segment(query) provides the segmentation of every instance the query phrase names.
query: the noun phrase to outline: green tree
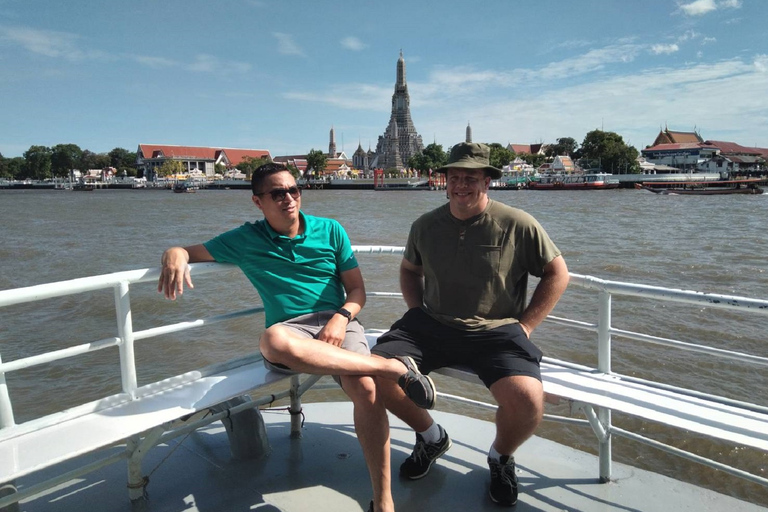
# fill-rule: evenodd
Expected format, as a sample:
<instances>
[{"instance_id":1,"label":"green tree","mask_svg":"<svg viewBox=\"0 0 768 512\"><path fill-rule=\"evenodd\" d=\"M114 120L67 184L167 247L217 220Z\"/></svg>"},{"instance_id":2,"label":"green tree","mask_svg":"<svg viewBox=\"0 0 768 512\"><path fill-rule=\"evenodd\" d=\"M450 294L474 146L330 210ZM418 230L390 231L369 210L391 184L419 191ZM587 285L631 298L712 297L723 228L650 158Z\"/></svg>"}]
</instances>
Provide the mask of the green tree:
<instances>
[{"instance_id":1,"label":"green tree","mask_svg":"<svg viewBox=\"0 0 768 512\"><path fill-rule=\"evenodd\" d=\"M271 161L268 157L259 158L255 158L250 156L245 156L242 160L236 167L237 169L246 174L246 179L250 179L253 173L256 169L262 165Z\"/></svg>"},{"instance_id":2,"label":"green tree","mask_svg":"<svg viewBox=\"0 0 768 512\"><path fill-rule=\"evenodd\" d=\"M26 163L25 159L22 157L15 157L5 160L5 165L7 169L7 174L13 179L20 180L26 177L25 173Z\"/></svg>"},{"instance_id":3,"label":"green tree","mask_svg":"<svg viewBox=\"0 0 768 512\"><path fill-rule=\"evenodd\" d=\"M110 161L110 166L118 170L118 172L125 172L129 175L135 175L137 170L136 167L136 163L137 153L129 151L127 149L116 147L108 153Z\"/></svg>"},{"instance_id":4,"label":"green tree","mask_svg":"<svg viewBox=\"0 0 768 512\"><path fill-rule=\"evenodd\" d=\"M4 178L8 179L12 178L8 165L8 159L4 158L0 152L0 178Z\"/></svg>"},{"instance_id":5,"label":"green tree","mask_svg":"<svg viewBox=\"0 0 768 512\"><path fill-rule=\"evenodd\" d=\"M486 145L488 145L490 149L490 165L499 169L502 169L505 165L509 165L515 158L515 153L498 143L491 143Z\"/></svg>"},{"instance_id":6,"label":"green tree","mask_svg":"<svg viewBox=\"0 0 768 512\"><path fill-rule=\"evenodd\" d=\"M640 171L636 160L639 152L633 147L626 145L621 136L613 132L606 132L599 130L593 130L586 135L579 153L582 159L597 160L602 171L616 174L635 173Z\"/></svg>"},{"instance_id":7,"label":"green tree","mask_svg":"<svg viewBox=\"0 0 768 512\"><path fill-rule=\"evenodd\" d=\"M185 170L184 166L181 161L178 160L166 159L161 166L157 167L156 171L157 177L166 177L172 175L183 174Z\"/></svg>"},{"instance_id":8,"label":"green tree","mask_svg":"<svg viewBox=\"0 0 768 512\"><path fill-rule=\"evenodd\" d=\"M550 158L557 156L573 156L578 151L578 143L572 137L564 137L562 138L558 138L556 144L549 145L545 151L545 155Z\"/></svg>"},{"instance_id":9,"label":"green tree","mask_svg":"<svg viewBox=\"0 0 768 512\"><path fill-rule=\"evenodd\" d=\"M83 152L79 146L75 144L59 144L51 147L51 169L54 177L65 177L69 176L71 170L76 169L78 165L81 161Z\"/></svg>"},{"instance_id":10,"label":"green tree","mask_svg":"<svg viewBox=\"0 0 768 512\"><path fill-rule=\"evenodd\" d=\"M51 177L51 149L45 146L31 146L23 155L25 162L25 167L24 172L25 176L32 179L43 180Z\"/></svg>"},{"instance_id":11,"label":"green tree","mask_svg":"<svg viewBox=\"0 0 768 512\"><path fill-rule=\"evenodd\" d=\"M536 168L540 167L546 160L546 155L541 154L520 153L522 154L517 155L528 164Z\"/></svg>"},{"instance_id":12,"label":"green tree","mask_svg":"<svg viewBox=\"0 0 768 512\"><path fill-rule=\"evenodd\" d=\"M86 149L82 153L78 168L84 173L91 169L103 169L110 166L111 163L109 155L105 153L94 153Z\"/></svg>"},{"instance_id":13,"label":"green tree","mask_svg":"<svg viewBox=\"0 0 768 512\"><path fill-rule=\"evenodd\" d=\"M430 170L434 170L445 165L448 160L448 155L443 149L442 145L434 143L427 145L422 152L412 156L408 162L408 166L422 172L426 172Z\"/></svg>"},{"instance_id":14,"label":"green tree","mask_svg":"<svg viewBox=\"0 0 768 512\"><path fill-rule=\"evenodd\" d=\"M327 161L327 156L323 151L319 150L311 149L307 155L307 168L314 170L316 176L322 175L325 169Z\"/></svg>"}]
</instances>

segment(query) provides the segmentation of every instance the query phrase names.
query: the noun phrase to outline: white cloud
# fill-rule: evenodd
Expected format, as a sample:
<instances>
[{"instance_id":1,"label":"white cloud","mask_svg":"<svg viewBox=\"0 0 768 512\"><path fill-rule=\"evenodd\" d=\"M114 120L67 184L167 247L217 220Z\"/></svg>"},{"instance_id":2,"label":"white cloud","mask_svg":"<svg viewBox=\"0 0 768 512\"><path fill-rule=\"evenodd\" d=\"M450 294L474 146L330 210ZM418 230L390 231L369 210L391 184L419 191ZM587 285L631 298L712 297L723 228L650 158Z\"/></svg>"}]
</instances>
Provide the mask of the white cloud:
<instances>
[{"instance_id":1,"label":"white cloud","mask_svg":"<svg viewBox=\"0 0 768 512\"><path fill-rule=\"evenodd\" d=\"M677 44L656 44L651 46L650 52L657 55L662 54L671 54L680 50Z\"/></svg>"},{"instance_id":2,"label":"white cloud","mask_svg":"<svg viewBox=\"0 0 768 512\"><path fill-rule=\"evenodd\" d=\"M704 45L714 43L718 40L714 37L705 37L702 41L702 43L700 44Z\"/></svg>"},{"instance_id":3,"label":"white cloud","mask_svg":"<svg viewBox=\"0 0 768 512\"><path fill-rule=\"evenodd\" d=\"M288 55L305 56L304 52L298 44L294 40L292 35L286 33L274 32L273 35L278 39L278 52L284 55Z\"/></svg>"},{"instance_id":4,"label":"white cloud","mask_svg":"<svg viewBox=\"0 0 768 512\"><path fill-rule=\"evenodd\" d=\"M679 7L687 16L701 16L713 11L720 9L740 9L742 5L742 0L721 0L717 2L714 0L696 0L686 4L680 4Z\"/></svg>"},{"instance_id":5,"label":"white cloud","mask_svg":"<svg viewBox=\"0 0 768 512\"><path fill-rule=\"evenodd\" d=\"M549 64L538 70L529 70L525 72L528 79L545 80L563 79L585 74L602 69L609 64L633 62L640 52L642 47L636 44L626 43L624 44L610 45L603 48L591 50L582 55Z\"/></svg>"},{"instance_id":6,"label":"white cloud","mask_svg":"<svg viewBox=\"0 0 768 512\"><path fill-rule=\"evenodd\" d=\"M756 70L761 73L765 73L768 72L768 55L762 54L756 56L753 63Z\"/></svg>"},{"instance_id":7,"label":"white cloud","mask_svg":"<svg viewBox=\"0 0 768 512\"><path fill-rule=\"evenodd\" d=\"M345 38L341 40L341 44L344 48L355 51L361 51L369 46L356 37L351 36Z\"/></svg>"},{"instance_id":8,"label":"white cloud","mask_svg":"<svg viewBox=\"0 0 768 512\"><path fill-rule=\"evenodd\" d=\"M717 6L714 0L696 0L687 4L681 4L680 8L686 15L693 16L700 16L716 10Z\"/></svg>"},{"instance_id":9,"label":"white cloud","mask_svg":"<svg viewBox=\"0 0 768 512\"><path fill-rule=\"evenodd\" d=\"M24 27L0 27L0 39L10 41L21 46L30 52L54 58L62 58L72 61L76 61L94 58L102 58L106 56L102 51L83 51L78 46L79 36L64 32L40 30Z\"/></svg>"}]
</instances>

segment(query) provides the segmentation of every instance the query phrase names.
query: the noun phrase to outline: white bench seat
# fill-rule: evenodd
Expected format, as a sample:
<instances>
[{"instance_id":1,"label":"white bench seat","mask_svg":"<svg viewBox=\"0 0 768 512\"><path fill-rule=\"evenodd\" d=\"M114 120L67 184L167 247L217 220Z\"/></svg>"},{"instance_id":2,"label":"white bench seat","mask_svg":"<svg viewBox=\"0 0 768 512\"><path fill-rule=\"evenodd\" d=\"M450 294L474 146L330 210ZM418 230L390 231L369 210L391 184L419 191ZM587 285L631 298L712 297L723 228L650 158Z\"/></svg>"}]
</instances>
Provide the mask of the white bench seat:
<instances>
[{"instance_id":1,"label":"white bench seat","mask_svg":"<svg viewBox=\"0 0 768 512\"><path fill-rule=\"evenodd\" d=\"M290 376L267 370L259 359L251 359L247 363L217 372L194 371L138 388L136 398L132 400L125 394L116 395L42 418L0 430L0 483L7 482L87 453L123 442L127 439L178 419L212 407L271 383L290 378Z\"/></svg>"}]
</instances>

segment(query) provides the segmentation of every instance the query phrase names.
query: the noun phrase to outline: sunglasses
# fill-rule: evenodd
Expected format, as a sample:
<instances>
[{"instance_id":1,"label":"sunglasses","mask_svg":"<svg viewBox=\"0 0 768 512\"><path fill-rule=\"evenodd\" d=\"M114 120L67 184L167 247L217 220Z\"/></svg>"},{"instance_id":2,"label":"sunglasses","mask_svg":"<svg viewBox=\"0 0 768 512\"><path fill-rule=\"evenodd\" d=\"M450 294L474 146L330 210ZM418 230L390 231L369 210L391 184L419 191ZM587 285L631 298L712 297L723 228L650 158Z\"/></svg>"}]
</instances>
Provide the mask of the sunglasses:
<instances>
[{"instance_id":1,"label":"sunglasses","mask_svg":"<svg viewBox=\"0 0 768 512\"><path fill-rule=\"evenodd\" d=\"M283 202L288 194L295 200L299 199L301 195L301 189L295 186L285 189L274 189L270 191L257 194L259 196L269 193L273 201L278 202Z\"/></svg>"}]
</instances>

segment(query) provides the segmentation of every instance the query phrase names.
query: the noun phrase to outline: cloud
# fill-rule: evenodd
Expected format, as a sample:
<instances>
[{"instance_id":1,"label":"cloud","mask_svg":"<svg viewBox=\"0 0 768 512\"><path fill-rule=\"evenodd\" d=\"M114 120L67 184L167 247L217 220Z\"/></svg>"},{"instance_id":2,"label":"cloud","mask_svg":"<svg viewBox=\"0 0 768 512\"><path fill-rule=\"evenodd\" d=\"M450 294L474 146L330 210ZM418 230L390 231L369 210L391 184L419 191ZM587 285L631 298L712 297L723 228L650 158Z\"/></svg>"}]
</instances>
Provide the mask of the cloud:
<instances>
[{"instance_id":1,"label":"cloud","mask_svg":"<svg viewBox=\"0 0 768 512\"><path fill-rule=\"evenodd\" d=\"M346 83L333 86L327 91L323 93L314 92L304 92L296 91L283 93L282 95L285 99L327 104L339 108L372 111L386 112L390 110L391 98L393 90L392 86L386 87L368 84L354 83Z\"/></svg>"},{"instance_id":2,"label":"cloud","mask_svg":"<svg viewBox=\"0 0 768 512\"><path fill-rule=\"evenodd\" d=\"M737 9L741 8L742 4L741 0L721 0L717 2L714 0L696 0L686 4L680 4L679 7L683 13L689 16L701 16L720 9Z\"/></svg>"},{"instance_id":3,"label":"cloud","mask_svg":"<svg viewBox=\"0 0 768 512\"><path fill-rule=\"evenodd\" d=\"M715 0L696 0L692 2L687 4L681 4L680 8L686 15L691 16L700 16L716 10L718 6L715 4Z\"/></svg>"},{"instance_id":4,"label":"cloud","mask_svg":"<svg viewBox=\"0 0 768 512\"><path fill-rule=\"evenodd\" d=\"M26 27L0 27L0 40L6 40L21 46L29 52L53 58L63 58L70 61L79 61L94 58L105 58L106 53L98 51L83 51L78 46L80 36L64 32L40 30Z\"/></svg>"},{"instance_id":5,"label":"cloud","mask_svg":"<svg viewBox=\"0 0 768 512\"><path fill-rule=\"evenodd\" d=\"M284 55L288 55L305 56L304 52L298 44L294 40L292 35L286 33L274 32L273 35L278 39L278 52Z\"/></svg>"},{"instance_id":6,"label":"cloud","mask_svg":"<svg viewBox=\"0 0 768 512\"><path fill-rule=\"evenodd\" d=\"M601 48L590 50L584 54L560 61L551 63L538 70L525 72L528 79L548 80L568 78L589 73L605 68L608 64L633 62L643 47L633 43L628 43L611 45Z\"/></svg>"},{"instance_id":7,"label":"cloud","mask_svg":"<svg viewBox=\"0 0 768 512\"><path fill-rule=\"evenodd\" d=\"M345 48L354 51L361 51L369 46L356 37L349 36L341 40L341 45Z\"/></svg>"},{"instance_id":8,"label":"cloud","mask_svg":"<svg viewBox=\"0 0 768 512\"><path fill-rule=\"evenodd\" d=\"M656 44L652 45L650 49L651 53L658 55L661 54L671 54L680 50L677 44Z\"/></svg>"}]
</instances>

